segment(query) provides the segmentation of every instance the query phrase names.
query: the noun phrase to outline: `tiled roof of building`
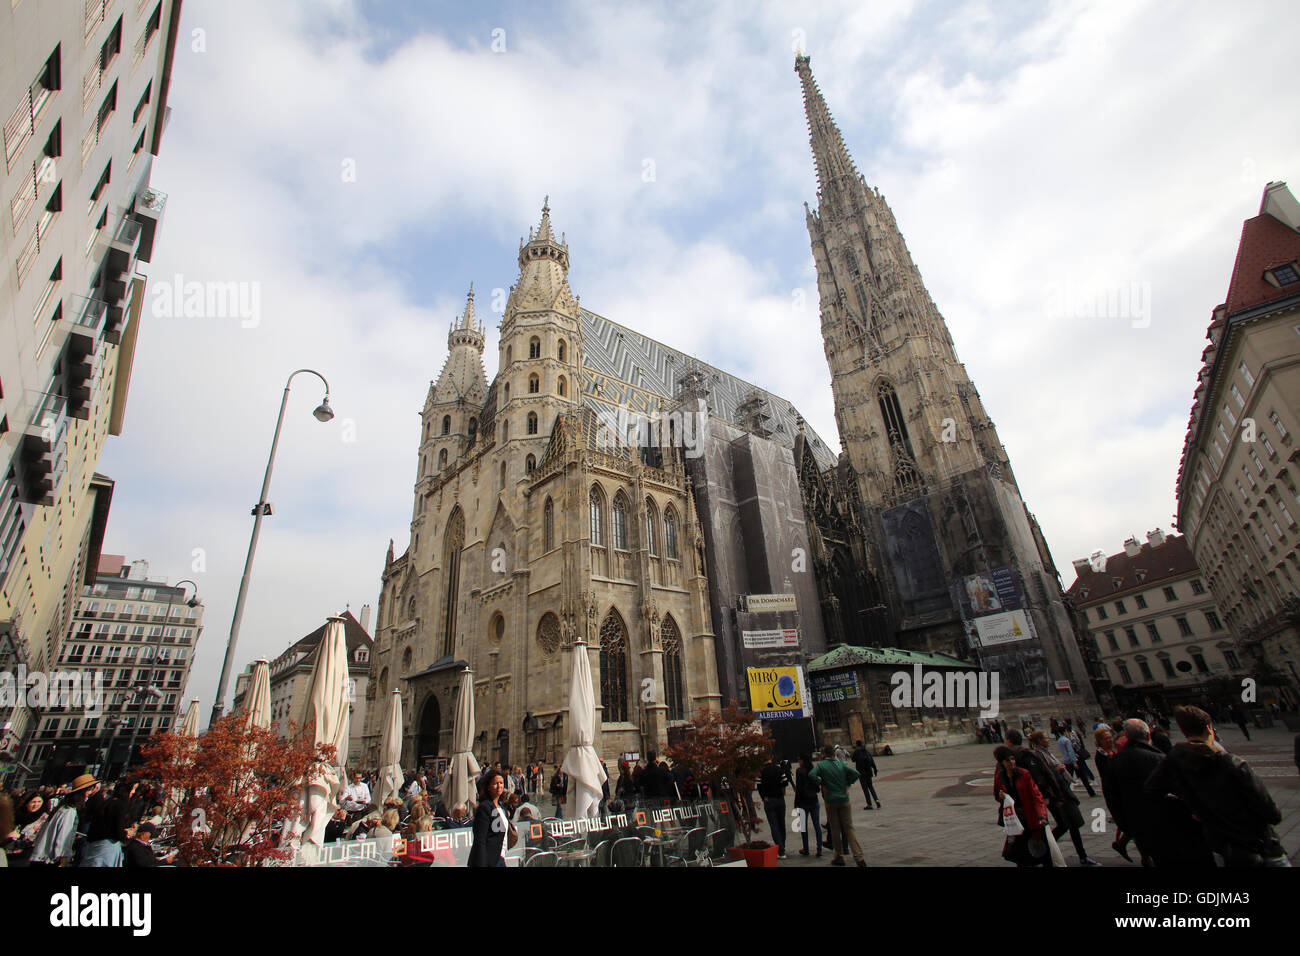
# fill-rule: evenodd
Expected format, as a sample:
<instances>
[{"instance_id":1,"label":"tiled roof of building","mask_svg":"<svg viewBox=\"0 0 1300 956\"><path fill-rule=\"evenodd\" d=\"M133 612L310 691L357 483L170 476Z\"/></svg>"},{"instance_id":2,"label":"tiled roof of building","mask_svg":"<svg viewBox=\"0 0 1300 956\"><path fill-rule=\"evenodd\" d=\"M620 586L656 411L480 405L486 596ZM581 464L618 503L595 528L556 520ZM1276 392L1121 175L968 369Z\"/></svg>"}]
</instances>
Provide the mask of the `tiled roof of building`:
<instances>
[{"instance_id":1,"label":"tiled roof of building","mask_svg":"<svg viewBox=\"0 0 1300 956\"><path fill-rule=\"evenodd\" d=\"M1065 593L1075 600L1077 606L1084 607L1103 601L1118 593L1155 586L1164 581L1176 579L1198 572L1198 567L1184 535L1166 536L1162 544L1152 546L1149 542L1142 544L1137 554L1132 556L1123 551L1108 557L1103 570L1097 572L1091 565L1076 569L1077 579Z\"/></svg>"},{"instance_id":2,"label":"tiled roof of building","mask_svg":"<svg viewBox=\"0 0 1300 956\"><path fill-rule=\"evenodd\" d=\"M959 667L972 670L976 665L945 654L916 651L898 648L880 648L849 645L842 645L814 659L807 665L809 672L835 669L864 664L868 665L909 666L916 664L932 667Z\"/></svg>"},{"instance_id":3,"label":"tiled roof of building","mask_svg":"<svg viewBox=\"0 0 1300 956\"><path fill-rule=\"evenodd\" d=\"M744 428L738 409L755 392L765 399L771 440L793 450L799 412L789 401L626 327L582 308L581 323L585 367L598 375L606 376L663 399L676 400L680 376L690 368L697 368L708 376L710 414ZM805 423L805 433L820 468L826 469L837 465L838 454ZM599 405L599 399L584 388L584 405Z\"/></svg>"},{"instance_id":4,"label":"tiled roof of building","mask_svg":"<svg viewBox=\"0 0 1300 956\"><path fill-rule=\"evenodd\" d=\"M1275 286L1265 278L1266 271L1300 260L1300 232L1267 210L1271 208L1285 218L1294 216L1295 202L1284 183L1270 183L1266 188L1259 216L1244 221L1226 302L1214 309L1206 337L1210 342L1203 352L1177 475L1175 491L1180 516L1185 508L1183 497L1185 488L1190 493L1189 454L1200 432L1201 422L1205 417L1205 400L1218 370L1220 357L1227 348L1232 329L1229 321L1235 316L1275 301L1279 302L1300 296L1300 286L1295 284Z\"/></svg>"},{"instance_id":5,"label":"tiled roof of building","mask_svg":"<svg viewBox=\"0 0 1300 956\"><path fill-rule=\"evenodd\" d=\"M343 618L347 650L350 661L358 646L373 646L373 639L363 628L350 611L346 610L339 615ZM298 662L305 665L312 663L317 649L321 643L329 622L327 622L293 644L281 654L280 659L296 650L309 652Z\"/></svg>"}]
</instances>

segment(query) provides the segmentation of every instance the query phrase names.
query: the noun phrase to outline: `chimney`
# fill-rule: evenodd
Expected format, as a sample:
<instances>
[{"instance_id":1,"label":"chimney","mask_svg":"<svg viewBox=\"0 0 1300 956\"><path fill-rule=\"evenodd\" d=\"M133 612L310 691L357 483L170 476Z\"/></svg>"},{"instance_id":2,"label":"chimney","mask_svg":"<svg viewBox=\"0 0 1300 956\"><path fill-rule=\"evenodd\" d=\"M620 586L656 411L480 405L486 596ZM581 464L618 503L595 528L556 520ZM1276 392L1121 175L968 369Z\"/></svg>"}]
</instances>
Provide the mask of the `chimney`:
<instances>
[{"instance_id":1,"label":"chimney","mask_svg":"<svg viewBox=\"0 0 1300 956\"><path fill-rule=\"evenodd\" d=\"M369 635L369 623L371 611L371 606L367 603L362 606L359 623L363 631L366 631Z\"/></svg>"},{"instance_id":2,"label":"chimney","mask_svg":"<svg viewBox=\"0 0 1300 956\"><path fill-rule=\"evenodd\" d=\"M1151 547L1156 547L1161 545L1165 542L1166 536L1162 529L1158 527L1156 529L1147 533L1147 540Z\"/></svg>"},{"instance_id":3,"label":"chimney","mask_svg":"<svg viewBox=\"0 0 1300 956\"><path fill-rule=\"evenodd\" d=\"M1260 215L1267 214L1294 230L1300 231L1300 204L1284 182L1272 182L1266 185L1260 211Z\"/></svg>"},{"instance_id":4,"label":"chimney","mask_svg":"<svg viewBox=\"0 0 1300 956\"><path fill-rule=\"evenodd\" d=\"M1077 575L1081 575L1086 570L1090 568L1091 563L1088 558L1080 558L1078 559L1074 559L1072 563Z\"/></svg>"},{"instance_id":5,"label":"chimney","mask_svg":"<svg viewBox=\"0 0 1300 956\"><path fill-rule=\"evenodd\" d=\"M1099 549L1091 553L1088 560L1094 572L1099 573L1104 572L1107 562L1107 557L1104 552Z\"/></svg>"},{"instance_id":6,"label":"chimney","mask_svg":"<svg viewBox=\"0 0 1300 956\"><path fill-rule=\"evenodd\" d=\"M1140 552L1141 547L1135 535L1126 539L1124 543L1125 553L1130 557L1136 557Z\"/></svg>"},{"instance_id":7,"label":"chimney","mask_svg":"<svg viewBox=\"0 0 1300 956\"><path fill-rule=\"evenodd\" d=\"M127 576L129 580L146 581L149 567L147 560L142 559L138 559L130 563L130 570Z\"/></svg>"}]
</instances>

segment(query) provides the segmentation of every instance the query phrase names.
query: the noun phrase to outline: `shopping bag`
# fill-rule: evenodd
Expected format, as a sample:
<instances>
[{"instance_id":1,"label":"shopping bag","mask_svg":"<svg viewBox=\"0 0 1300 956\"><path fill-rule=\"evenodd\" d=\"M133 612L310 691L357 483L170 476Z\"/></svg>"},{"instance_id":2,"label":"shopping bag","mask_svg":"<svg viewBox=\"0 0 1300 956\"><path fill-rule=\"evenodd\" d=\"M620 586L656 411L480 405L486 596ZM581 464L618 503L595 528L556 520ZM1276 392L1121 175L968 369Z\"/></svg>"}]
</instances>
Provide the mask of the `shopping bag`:
<instances>
[{"instance_id":1,"label":"shopping bag","mask_svg":"<svg viewBox=\"0 0 1300 956\"><path fill-rule=\"evenodd\" d=\"M1003 794L1002 821L1007 838L1013 838L1024 833L1024 827L1017 815L1013 798L1008 794Z\"/></svg>"},{"instance_id":2,"label":"shopping bag","mask_svg":"<svg viewBox=\"0 0 1300 956\"><path fill-rule=\"evenodd\" d=\"M1066 868L1066 864L1064 856L1052 833L1050 828L1044 828L1044 832L1050 854L1053 867Z\"/></svg>"}]
</instances>

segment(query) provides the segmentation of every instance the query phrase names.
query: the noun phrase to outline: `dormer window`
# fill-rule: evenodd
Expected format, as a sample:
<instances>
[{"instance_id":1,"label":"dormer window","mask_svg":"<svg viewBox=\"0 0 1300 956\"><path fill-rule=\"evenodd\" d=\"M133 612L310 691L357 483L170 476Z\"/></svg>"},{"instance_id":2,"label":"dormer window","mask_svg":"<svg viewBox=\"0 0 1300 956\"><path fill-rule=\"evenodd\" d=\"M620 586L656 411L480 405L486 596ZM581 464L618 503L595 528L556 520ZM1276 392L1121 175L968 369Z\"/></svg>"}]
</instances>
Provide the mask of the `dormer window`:
<instances>
[{"instance_id":1,"label":"dormer window","mask_svg":"<svg viewBox=\"0 0 1300 956\"><path fill-rule=\"evenodd\" d=\"M1136 569L1136 575L1138 582L1144 582L1147 576L1147 573L1145 569Z\"/></svg>"},{"instance_id":2,"label":"dormer window","mask_svg":"<svg viewBox=\"0 0 1300 956\"><path fill-rule=\"evenodd\" d=\"M1265 280L1275 287L1281 288L1300 283L1300 269L1295 261L1266 270L1264 274Z\"/></svg>"},{"instance_id":3,"label":"dormer window","mask_svg":"<svg viewBox=\"0 0 1300 956\"><path fill-rule=\"evenodd\" d=\"M1113 589L1119 589L1122 584L1122 578L1113 578L1112 583Z\"/></svg>"}]
</instances>

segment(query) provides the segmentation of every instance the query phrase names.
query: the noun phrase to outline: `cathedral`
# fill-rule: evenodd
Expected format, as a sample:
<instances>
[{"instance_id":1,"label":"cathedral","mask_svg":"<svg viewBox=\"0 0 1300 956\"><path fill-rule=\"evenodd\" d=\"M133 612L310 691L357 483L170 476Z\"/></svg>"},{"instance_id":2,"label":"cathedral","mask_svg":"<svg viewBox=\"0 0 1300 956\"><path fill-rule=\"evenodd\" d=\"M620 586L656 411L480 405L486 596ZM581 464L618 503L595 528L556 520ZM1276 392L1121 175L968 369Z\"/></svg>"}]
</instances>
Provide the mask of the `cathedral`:
<instances>
[{"instance_id":1,"label":"cathedral","mask_svg":"<svg viewBox=\"0 0 1300 956\"><path fill-rule=\"evenodd\" d=\"M788 401L582 307L569 286L569 247L552 226L549 203L518 251L518 273L501 319L496 377L489 383L483 363L484 327L476 317L473 290L448 335L448 356L423 405L409 545L397 556L390 541L383 567L362 759L375 767L387 696L401 691L406 729L402 762L409 767L448 753L460 673L473 670L479 760L559 762L568 747L566 719L574 642L584 641L599 690L597 750L607 761L663 748L702 709L750 705L747 669L801 665L839 645L907 648L956 656L1002 674L1004 693L1031 708L1072 712L1090 692L1046 543L1020 497L1007 457L883 198L859 176L811 75L807 56L797 58L819 185L818 208L806 216L818 275L821 322L843 452L828 447ZM791 747L812 745L809 711L799 720L769 722Z\"/></svg>"}]
</instances>

